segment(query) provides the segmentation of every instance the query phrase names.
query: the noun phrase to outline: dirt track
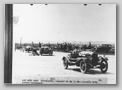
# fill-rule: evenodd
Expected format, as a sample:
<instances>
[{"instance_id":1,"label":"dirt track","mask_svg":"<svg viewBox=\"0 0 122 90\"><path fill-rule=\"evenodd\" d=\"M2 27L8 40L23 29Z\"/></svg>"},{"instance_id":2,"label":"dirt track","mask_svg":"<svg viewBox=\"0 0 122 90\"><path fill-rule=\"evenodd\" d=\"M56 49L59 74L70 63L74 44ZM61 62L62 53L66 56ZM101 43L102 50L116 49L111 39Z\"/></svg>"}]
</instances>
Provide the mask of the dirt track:
<instances>
[{"instance_id":1,"label":"dirt track","mask_svg":"<svg viewBox=\"0 0 122 90\"><path fill-rule=\"evenodd\" d=\"M91 78L106 78L108 79L108 83L111 84L117 83L116 82L116 57L113 55L107 55L105 56L109 58L108 65L109 65L107 73L103 74L101 72L99 69L93 69L89 71L90 72L86 74L82 74L79 69L79 67L73 66L69 66L67 70L64 69L62 60L61 60L63 56L67 55L69 53L58 52L54 52L53 56L43 55L45 56L29 56L29 53L22 52L18 51L14 51L16 52L13 52L13 83L17 83L16 80L16 78L27 77L79 77L88 78L86 77Z\"/></svg>"}]
</instances>

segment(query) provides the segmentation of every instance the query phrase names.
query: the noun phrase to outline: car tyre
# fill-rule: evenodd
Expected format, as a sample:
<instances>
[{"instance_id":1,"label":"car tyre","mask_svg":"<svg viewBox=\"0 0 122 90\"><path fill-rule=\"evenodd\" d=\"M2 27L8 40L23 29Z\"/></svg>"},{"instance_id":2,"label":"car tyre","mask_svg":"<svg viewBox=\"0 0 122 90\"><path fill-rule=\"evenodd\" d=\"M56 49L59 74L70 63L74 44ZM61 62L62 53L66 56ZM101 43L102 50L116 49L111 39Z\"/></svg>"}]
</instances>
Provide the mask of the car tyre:
<instances>
[{"instance_id":1,"label":"car tyre","mask_svg":"<svg viewBox=\"0 0 122 90\"><path fill-rule=\"evenodd\" d=\"M88 68L87 67L87 62L86 64L85 60L81 60L80 65L80 69L81 73L86 73Z\"/></svg>"},{"instance_id":2,"label":"car tyre","mask_svg":"<svg viewBox=\"0 0 122 90\"><path fill-rule=\"evenodd\" d=\"M42 56L42 53L39 54Z\"/></svg>"},{"instance_id":3,"label":"car tyre","mask_svg":"<svg viewBox=\"0 0 122 90\"><path fill-rule=\"evenodd\" d=\"M106 73L106 72L108 69L108 62L106 60L102 60L100 64L100 68L102 73Z\"/></svg>"},{"instance_id":4,"label":"car tyre","mask_svg":"<svg viewBox=\"0 0 122 90\"><path fill-rule=\"evenodd\" d=\"M66 57L63 61L64 69L68 69L68 60L67 62Z\"/></svg>"},{"instance_id":5,"label":"car tyre","mask_svg":"<svg viewBox=\"0 0 122 90\"><path fill-rule=\"evenodd\" d=\"M53 52L51 52L51 57L53 54Z\"/></svg>"},{"instance_id":6,"label":"car tyre","mask_svg":"<svg viewBox=\"0 0 122 90\"><path fill-rule=\"evenodd\" d=\"M49 55L52 56L52 52L50 52Z\"/></svg>"}]
</instances>

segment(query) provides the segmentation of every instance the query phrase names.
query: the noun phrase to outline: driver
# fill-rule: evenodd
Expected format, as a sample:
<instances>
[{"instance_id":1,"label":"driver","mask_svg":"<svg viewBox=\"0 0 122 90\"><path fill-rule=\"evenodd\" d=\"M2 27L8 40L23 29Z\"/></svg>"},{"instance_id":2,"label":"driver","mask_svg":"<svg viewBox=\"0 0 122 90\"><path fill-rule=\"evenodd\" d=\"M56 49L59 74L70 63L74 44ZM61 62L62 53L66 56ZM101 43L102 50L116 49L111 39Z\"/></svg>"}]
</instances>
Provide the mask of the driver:
<instances>
[{"instance_id":1,"label":"driver","mask_svg":"<svg viewBox=\"0 0 122 90\"><path fill-rule=\"evenodd\" d=\"M75 58L79 56L79 50L77 46L76 46L74 50L72 52L72 57Z\"/></svg>"}]
</instances>

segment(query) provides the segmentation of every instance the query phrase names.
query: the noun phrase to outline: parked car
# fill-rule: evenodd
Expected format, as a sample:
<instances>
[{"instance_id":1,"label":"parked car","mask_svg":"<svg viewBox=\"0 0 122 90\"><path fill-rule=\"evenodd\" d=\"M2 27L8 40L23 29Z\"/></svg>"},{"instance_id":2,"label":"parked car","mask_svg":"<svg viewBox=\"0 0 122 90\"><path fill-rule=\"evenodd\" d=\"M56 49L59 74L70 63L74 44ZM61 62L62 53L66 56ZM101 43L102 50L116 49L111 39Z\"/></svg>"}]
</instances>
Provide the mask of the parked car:
<instances>
[{"instance_id":1,"label":"parked car","mask_svg":"<svg viewBox=\"0 0 122 90\"><path fill-rule=\"evenodd\" d=\"M30 46L25 46L24 48L26 52L28 52L32 51L32 47Z\"/></svg>"},{"instance_id":2,"label":"parked car","mask_svg":"<svg viewBox=\"0 0 122 90\"><path fill-rule=\"evenodd\" d=\"M68 67L69 66L75 65L79 67L80 67L80 71L83 73L89 72L87 71L91 68L99 68L103 74L104 73L108 70L108 61L107 63L108 58L104 56L97 56L99 55L95 52L89 51L80 51L82 52L78 52L80 53L76 55L71 53L66 56L65 56L62 58L64 67L66 70Z\"/></svg>"},{"instance_id":3,"label":"parked car","mask_svg":"<svg viewBox=\"0 0 122 90\"><path fill-rule=\"evenodd\" d=\"M97 52L100 53L110 53L110 51L112 47L112 45L110 44L103 44L97 48Z\"/></svg>"},{"instance_id":4,"label":"parked car","mask_svg":"<svg viewBox=\"0 0 122 90\"><path fill-rule=\"evenodd\" d=\"M41 55L46 54L53 55L53 51L52 48L51 48L47 46L42 46L40 50L40 53Z\"/></svg>"}]
</instances>

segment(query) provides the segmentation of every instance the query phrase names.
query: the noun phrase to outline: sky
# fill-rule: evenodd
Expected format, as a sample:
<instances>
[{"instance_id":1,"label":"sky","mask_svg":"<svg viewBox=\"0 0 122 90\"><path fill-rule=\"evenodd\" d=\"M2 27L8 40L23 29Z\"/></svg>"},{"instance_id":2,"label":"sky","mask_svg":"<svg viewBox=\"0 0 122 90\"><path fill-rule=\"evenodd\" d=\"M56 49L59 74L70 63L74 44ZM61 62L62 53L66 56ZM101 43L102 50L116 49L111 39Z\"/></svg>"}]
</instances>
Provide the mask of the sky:
<instances>
[{"instance_id":1,"label":"sky","mask_svg":"<svg viewBox=\"0 0 122 90\"><path fill-rule=\"evenodd\" d=\"M20 39L22 43L29 42L61 42L68 41L70 42L75 41L79 42L88 41L101 41L112 42L116 42L116 5L114 4L104 4L100 5L96 4L87 4L85 7L84 4L47 4L49 5L41 4L33 4L33 6L32 6L29 4L14 4L13 7L13 15L14 19L13 30L13 41L16 42L20 42Z\"/></svg>"}]
</instances>

